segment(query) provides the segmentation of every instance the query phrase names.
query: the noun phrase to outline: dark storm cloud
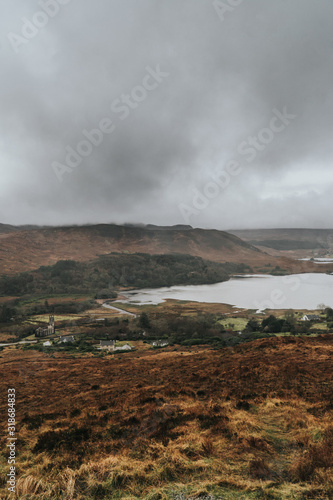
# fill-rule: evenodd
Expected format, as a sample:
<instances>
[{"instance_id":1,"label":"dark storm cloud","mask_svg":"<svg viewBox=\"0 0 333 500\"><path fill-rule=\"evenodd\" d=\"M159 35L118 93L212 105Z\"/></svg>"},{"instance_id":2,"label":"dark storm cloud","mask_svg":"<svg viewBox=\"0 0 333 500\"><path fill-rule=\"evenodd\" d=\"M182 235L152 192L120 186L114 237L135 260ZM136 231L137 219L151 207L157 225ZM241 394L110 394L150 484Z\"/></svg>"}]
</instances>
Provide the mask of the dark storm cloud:
<instances>
[{"instance_id":1,"label":"dark storm cloud","mask_svg":"<svg viewBox=\"0 0 333 500\"><path fill-rule=\"evenodd\" d=\"M206 227L305 226L330 226L332 176L331 163L333 144L331 140L333 96L331 85L333 69L332 4L327 0L250 1L246 2L171 0L164 2L148 0L79 0L18 0L2 3L0 122L1 140L0 160L2 173L0 215L1 222L58 224L63 223L144 221L162 224L184 223L183 203L190 212L189 223ZM104 133L100 145L91 145L91 151L75 168L65 160L69 149L76 151L79 143L106 118L112 121L112 133ZM241 172L198 208L195 198L204 193L214 171L223 169L232 158L241 164ZM296 116L293 120L265 144L260 141L274 116L273 109ZM67 171L54 172L54 162L64 165ZM132 96L121 113L120 107L132 92ZM256 152L245 154L246 144Z\"/></svg>"}]
</instances>

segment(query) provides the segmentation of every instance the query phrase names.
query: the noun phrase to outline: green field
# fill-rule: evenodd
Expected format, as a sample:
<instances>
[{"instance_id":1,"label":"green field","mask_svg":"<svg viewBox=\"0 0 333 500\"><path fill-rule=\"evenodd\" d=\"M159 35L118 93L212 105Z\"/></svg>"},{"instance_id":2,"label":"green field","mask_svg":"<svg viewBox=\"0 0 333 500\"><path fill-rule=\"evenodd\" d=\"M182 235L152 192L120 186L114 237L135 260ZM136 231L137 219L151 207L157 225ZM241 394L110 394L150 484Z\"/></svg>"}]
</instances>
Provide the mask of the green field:
<instances>
[{"instance_id":1,"label":"green field","mask_svg":"<svg viewBox=\"0 0 333 500\"><path fill-rule=\"evenodd\" d=\"M219 323L223 325L225 329L227 329L231 328L235 331L240 331L244 330L247 324L248 320L247 318L238 317L236 318L230 318L224 319L219 321Z\"/></svg>"}]
</instances>

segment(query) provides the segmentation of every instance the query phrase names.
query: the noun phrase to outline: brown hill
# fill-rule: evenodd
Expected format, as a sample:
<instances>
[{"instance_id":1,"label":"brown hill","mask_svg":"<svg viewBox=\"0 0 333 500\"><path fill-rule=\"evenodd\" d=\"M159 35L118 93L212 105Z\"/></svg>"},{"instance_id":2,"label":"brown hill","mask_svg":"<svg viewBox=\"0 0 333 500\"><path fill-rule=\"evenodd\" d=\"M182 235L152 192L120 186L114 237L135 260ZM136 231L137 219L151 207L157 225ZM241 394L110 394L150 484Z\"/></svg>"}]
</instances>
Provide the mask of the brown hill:
<instances>
[{"instance_id":1,"label":"brown hill","mask_svg":"<svg viewBox=\"0 0 333 500\"><path fill-rule=\"evenodd\" d=\"M246 264L258 269L266 266L273 268L277 265L284 269L294 272L311 269L311 264L298 263L288 259L275 258L233 235L226 232L215 230L195 229L188 227L159 228L135 226L120 226L112 224L101 224L99 225L63 227L34 228L29 230L17 228L13 231L0 234L0 274L10 274L35 269L43 265L51 265L60 260L70 259L80 261L88 261L95 258L99 255L116 252L159 254L182 253L200 257L217 262L233 262ZM319 270L313 265L313 270Z\"/></svg>"},{"instance_id":2,"label":"brown hill","mask_svg":"<svg viewBox=\"0 0 333 500\"><path fill-rule=\"evenodd\" d=\"M40 226L33 225L15 226L7 224L1 224L0 222L0 234L5 234L10 233L16 231L28 230L33 229L38 229L39 227Z\"/></svg>"},{"instance_id":3,"label":"brown hill","mask_svg":"<svg viewBox=\"0 0 333 500\"><path fill-rule=\"evenodd\" d=\"M329 229L306 229L278 228L276 229L260 229L238 230L231 230L230 233L253 245L257 246L271 253L275 249L274 255L281 251L283 255L296 256L302 256L325 255L333 252L333 230Z\"/></svg>"},{"instance_id":4,"label":"brown hill","mask_svg":"<svg viewBox=\"0 0 333 500\"><path fill-rule=\"evenodd\" d=\"M46 353L6 349L0 360L0 385L2 394L6 394L9 387L15 387L17 396L18 439L16 443L17 498L69 499L110 498L141 500L180 498L309 499L330 499L333 492L332 360L333 348L332 337L328 335L315 338L272 338L215 351L172 348L160 352L149 350L101 358L58 355L52 358ZM0 424L4 478L8 470L7 425L4 418ZM10 499L3 480L0 485L1 498ZM9 410L3 397L0 407L3 414Z\"/></svg>"}]
</instances>

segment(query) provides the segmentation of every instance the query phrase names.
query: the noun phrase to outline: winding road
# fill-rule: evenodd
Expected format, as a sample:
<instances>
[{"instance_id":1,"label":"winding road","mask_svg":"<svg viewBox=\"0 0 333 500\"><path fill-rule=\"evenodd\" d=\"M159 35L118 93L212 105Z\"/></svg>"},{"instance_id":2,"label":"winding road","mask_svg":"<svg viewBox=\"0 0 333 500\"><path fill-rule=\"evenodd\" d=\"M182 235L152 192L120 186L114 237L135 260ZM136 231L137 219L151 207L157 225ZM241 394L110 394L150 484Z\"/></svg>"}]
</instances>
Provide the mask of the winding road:
<instances>
[{"instance_id":1,"label":"winding road","mask_svg":"<svg viewBox=\"0 0 333 500\"><path fill-rule=\"evenodd\" d=\"M24 344L37 343L37 340L32 340L30 341L22 341L10 343L6 343L0 344L0 347L11 346L20 344Z\"/></svg>"},{"instance_id":2,"label":"winding road","mask_svg":"<svg viewBox=\"0 0 333 500\"><path fill-rule=\"evenodd\" d=\"M138 316L135 314L127 311L110 305L106 303L103 303L102 306L103 307L113 310L114 310L122 314L131 316L132 317L136 318Z\"/></svg>"}]
</instances>

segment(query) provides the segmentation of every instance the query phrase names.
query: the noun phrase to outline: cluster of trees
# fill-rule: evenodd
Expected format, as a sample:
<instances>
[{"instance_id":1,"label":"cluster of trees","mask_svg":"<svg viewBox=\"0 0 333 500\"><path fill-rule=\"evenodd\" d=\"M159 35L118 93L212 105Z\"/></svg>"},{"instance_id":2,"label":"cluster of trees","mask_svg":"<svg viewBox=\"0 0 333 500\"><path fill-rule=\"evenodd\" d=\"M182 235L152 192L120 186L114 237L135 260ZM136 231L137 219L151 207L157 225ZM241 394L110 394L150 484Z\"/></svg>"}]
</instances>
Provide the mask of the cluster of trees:
<instances>
[{"instance_id":1,"label":"cluster of trees","mask_svg":"<svg viewBox=\"0 0 333 500\"><path fill-rule=\"evenodd\" d=\"M95 307L95 303L94 300L88 300L77 302L70 301L62 302L51 304L50 305L47 300L42 304L36 304L26 309L25 314L26 316L48 314L56 314L60 315L67 314L77 314L91 308Z\"/></svg>"},{"instance_id":2,"label":"cluster of trees","mask_svg":"<svg viewBox=\"0 0 333 500\"><path fill-rule=\"evenodd\" d=\"M51 354L60 350L64 352L99 353L96 350L96 345L81 338L73 343L63 344L55 344L51 346L45 347L41 344L32 344L24 346L22 350L35 350L41 352L47 352Z\"/></svg>"},{"instance_id":3,"label":"cluster of trees","mask_svg":"<svg viewBox=\"0 0 333 500\"><path fill-rule=\"evenodd\" d=\"M16 313L16 309L11 307L6 306L8 305L2 305L4 306L0 306L0 323L6 323L10 321L11 319L11 318L15 317Z\"/></svg>"},{"instance_id":4,"label":"cluster of trees","mask_svg":"<svg viewBox=\"0 0 333 500\"><path fill-rule=\"evenodd\" d=\"M19 341L35 333L36 328L35 325L31 325L23 323L19 324L15 324L15 323L9 325L8 322L6 325L2 327L0 325L0 332L5 334L9 336L8 342L14 342Z\"/></svg>"},{"instance_id":5,"label":"cluster of trees","mask_svg":"<svg viewBox=\"0 0 333 500\"><path fill-rule=\"evenodd\" d=\"M117 298L118 293L110 289L101 289L103 290L99 290L95 295L95 298L98 299L113 299Z\"/></svg>"},{"instance_id":6,"label":"cluster of trees","mask_svg":"<svg viewBox=\"0 0 333 500\"><path fill-rule=\"evenodd\" d=\"M284 318L278 318L273 315L271 315L261 321L254 318L250 319L241 335L237 332L226 330L220 322L221 317L211 314L206 314L193 317L178 317L174 316L155 319L151 319L144 311L140 316L138 323L139 327L145 330L147 339L164 338L171 344L193 345L200 344L213 344L219 346L234 345L256 339L269 337L282 332L294 334L304 334L309 332L311 326L306 322L299 323L293 311L291 310L286 313ZM333 319L333 309L326 308L326 319Z\"/></svg>"},{"instance_id":7,"label":"cluster of trees","mask_svg":"<svg viewBox=\"0 0 333 500\"><path fill-rule=\"evenodd\" d=\"M229 272L243 272L247 270L246 266L229 263L223 264L207 261L201 258L182 254L160 255L150 255L142 253L130 254L122 254L112 253L87 263L68 260L58 262L52 266L42 266L37 271L26 272L13 276L1 276L0 281L0 295L4 296L13 295L20 296L24 295L49 294L93 293L104 298L114 298L114 287L125 286L138 288L145 287L158 287L185 284L209 284L229 280Z\"/></svg>"},{"instance_id":8,"label":"cluster of trees","mask_svg":"<svg viewBox=\"0 0 333 500\"><path fill-rule=\"evenodd\" d=\"M290 320L281 318L277 318L273 315L266 318L260 323L254 319L249 320L246 326L246 331L251 332L258 332L263 331L267 333L273 333L290 332L295 329L296 323L293 319Z\"/></svg>"},{"instance_id":9,"label":"cluster of trees","mask_svg":"<svg viewBox=\"0 0 333 500\"><path fill-rule=\"evenodd\" d=\"M204 314L196 316L179 317L177 316L168 316L155 320L150 320L147 314L144 312L139 316L138 326L145 330L146 338L150 340L165 338L171 344L191 345L213 343L221 343L225 332L224 326L219 323L220 318L212 314Z\"/></svg>"},{"instance_id":10,"label":"cluster of trees","mask_svg":"<svg viewBox=\"0 0 333 500\"><path fill-rule=\"evenodd\" d=\"M289 332L292 334L296 334L307 333L310 329L311 325L306 321L299 323L292 309L285 314L285 318L278 318L273 315L271 315L260 322L255 319L249 320L246 326L246 332L262 332L274 334L284 332ZM333 323L333 309L327 307L325 310L326 315L326 319L329 327L331 327L329 322L332 321Z\"/></svg>"},{"instance_id":11,"label":"cluster of trees","mask_svg":"<svg viewBox=\"0 0 333 500\"><path fill-rule=\"evenodd\" d=\"M260 331L261 325L253 320L249 322L253 326L253 330L244 331L240 336L238 332L226 330L220 320L225 319L223 315L203 314L196 316L178 317L180 316L167 316L157 319L151 319L144 311L138 321L138 326L146 331L145 339L149 341L157 339L166 339L170 345L177 344L189 346L207 344L217 347L232 346L258 338L263 338L268 337L272 334L264 331Z\"/></svg>"},{"instance_id":12,"label":"cluster of trees","mask_svg":"<svg viewBox=\"0 0 333 500\"><path fill-rule=\"evenodd\" d=\"M49 304L47 300L42 304L36 304L23 308L19 300L11 301L11 306L6 305L0 306L0 324L8 324L12 319L17 320L21 320L33 315L52 314L56 314L60 315L67 314L77 314L91 308L95 307L95 303L94 300L89 300L77 302L72 301L59 303Z\"/></svg>"},{"instance_id":13,"label":"cluster of trees","mask_svg":"<svg viewBox=\"0 0 333 500\"><path fill-rule=\"evenodd\" d=\"M326 320L328 324L328 326L333 327L333 309L329 307L327 307L324 309L325 317L326 315Z\"/></svg>"}]
</instances>

